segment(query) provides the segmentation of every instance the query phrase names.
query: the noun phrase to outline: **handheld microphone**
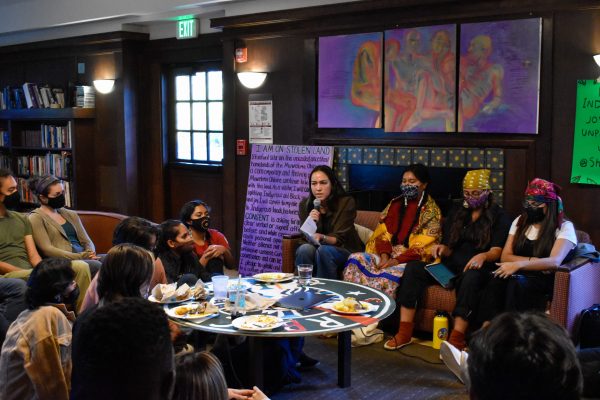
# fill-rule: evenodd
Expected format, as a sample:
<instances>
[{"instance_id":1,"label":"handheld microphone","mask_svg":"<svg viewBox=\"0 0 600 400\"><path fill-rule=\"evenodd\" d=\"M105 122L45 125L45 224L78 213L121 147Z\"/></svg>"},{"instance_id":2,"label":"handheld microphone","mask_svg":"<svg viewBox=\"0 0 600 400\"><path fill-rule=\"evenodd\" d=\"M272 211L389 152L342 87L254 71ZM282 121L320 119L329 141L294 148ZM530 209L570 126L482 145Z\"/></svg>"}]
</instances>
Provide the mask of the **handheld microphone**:
<instances>
[{"instance_id":1,"label":"handheld microphone","mask_svg":"<svg viewBox=\"0 0 600 400\"><path fill-rule=\"evenodd\" d=\"M319 209L321 205L321 201L318 199L314 199L313 204L313 208L318 210Z\"/></svg>"}]
</instances>

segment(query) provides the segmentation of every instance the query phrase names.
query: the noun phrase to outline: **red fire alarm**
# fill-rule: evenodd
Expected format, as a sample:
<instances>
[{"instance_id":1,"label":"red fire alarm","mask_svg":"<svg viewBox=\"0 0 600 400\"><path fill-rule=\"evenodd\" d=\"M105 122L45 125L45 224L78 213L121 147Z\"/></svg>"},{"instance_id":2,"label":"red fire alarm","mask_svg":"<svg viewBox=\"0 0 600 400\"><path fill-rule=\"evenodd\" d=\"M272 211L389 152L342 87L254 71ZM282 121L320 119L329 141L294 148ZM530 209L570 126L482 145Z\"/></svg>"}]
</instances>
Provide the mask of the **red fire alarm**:
<instances>
[{"instance_id":1,"label":"red fire alarm","mask_svg":"<svg viewBox=\"0 0 600 400\"><path fill-rule=\"evenodd\" d=\"M247 62L247 48L245 47L241 48L236 48L235 53L235 59L237 63L243 63Z\"/></svg>"},{"instance_id":2,"label":"red fire alarm","mask_svg":"<svg viewBox=\"0 0 600 400\"><path fill-rule=\"evenodd\" d=\"M244 156L248 155L248 140L243 139L240 139L236 140L236 154L239 156Z\"/></svg>"}]
</instances>

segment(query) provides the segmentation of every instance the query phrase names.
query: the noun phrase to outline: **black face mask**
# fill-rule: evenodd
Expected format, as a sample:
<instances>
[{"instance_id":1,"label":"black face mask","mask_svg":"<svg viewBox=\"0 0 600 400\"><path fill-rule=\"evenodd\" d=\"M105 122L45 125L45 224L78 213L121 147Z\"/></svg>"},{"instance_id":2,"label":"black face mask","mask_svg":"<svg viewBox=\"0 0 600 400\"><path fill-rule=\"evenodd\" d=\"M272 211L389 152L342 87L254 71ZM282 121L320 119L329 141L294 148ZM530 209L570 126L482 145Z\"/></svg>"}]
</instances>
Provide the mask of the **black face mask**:
<instances>
[{"instance_id":1,"label":"black face mask","mask_svg":"<svg viewBox=\"0 0 600 400\"><path fill-rule=\"evenodd\" d=\"M10 195L5 196L3 203L6 208L11 210L14 209L18 208L18 207L20 203L20 195L18 191L16 191Z\"/></svg>"},{"instance_id":2,"label":"black face mask","mask_svg":"<svg viewBox=\"0 0 600 400\"><path fill-rule=\"evenodd\" d=\"M65 194L63 193L58 196L53 198L48 198L47 205L52 208L54 209L58 209L64 207L66 203Z\"/></svg>"},{"instance_id":3,"label":"black face mask","mask_svg":"<svg viewBox=\"0 0 600 400\"><path fill-rule=\"evenodd\" d=\"M194 229L200 232L205 232L209 229L210 225L210 218L209 216L205 216L198 219L195 219L191 220L191 222L190 226Z\"/></svg>"},{"instance_id":4,"label":"black face mask","mask_svg":"<svg viewBox=\"0 0 600 400\"><path fill-rule=\"evenodd\" d=\"M540 208L525 207L525 211L527 216L527 222L532 223L537 223L542 221L545 217L544 209L540 207Z\"/></svg>"}]
</instances>

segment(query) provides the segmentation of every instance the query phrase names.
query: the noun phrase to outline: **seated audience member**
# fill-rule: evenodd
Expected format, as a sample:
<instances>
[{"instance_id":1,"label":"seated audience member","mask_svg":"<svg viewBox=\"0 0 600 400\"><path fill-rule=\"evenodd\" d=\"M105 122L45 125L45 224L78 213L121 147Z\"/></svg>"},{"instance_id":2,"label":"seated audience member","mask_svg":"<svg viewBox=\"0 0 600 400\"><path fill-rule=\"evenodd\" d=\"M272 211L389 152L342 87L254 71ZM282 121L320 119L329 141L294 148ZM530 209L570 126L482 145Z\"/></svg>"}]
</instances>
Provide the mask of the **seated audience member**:
<instances>
[{"instance_id":1,"label":"seated audience member","mask_svg":"<svg viewBox=\"0 0 600 400\"><path fill-rule=\"evenodd\" d=\"M227 386L222 366L218 359L212 354L208 352L201 352L199 353L190 353L175 357L176 377L172 400L218 400L237 399L241 400L246 399L269 400L256 386L254 390L236 389L228 389Z\"/></svg>"},{"instance_id":2,"label":"seated audience member","mask_svg":"<svg viewBox=\"0 0 600 400\"><path fill-rule=\"evenodd\" d=\"M475 321L482 314L489 315L490 311L483 309L480 300L482 291L492 278L491 272L497 268L495 263L500 257L506 238L510 221L503 209L494 202L489 183L490 171L481 169L468 172L463 181L463 201L452 208L444 222L442 238L442 244L432 247L433 257L441 257L443 263L459 277L455 280L456 294L456 305L453 312L454 320L454 328L448 340L453 345L461 350L466 346L465 334L470 322ZM410 344L413 331L413 323L419 301L428 285L436 284L435 279L424 269L426 262L414 261L407 264L398 293L397 301L400 306L400 321L398 333L383 346L390 351Z\"/></svg>"},{"instance_id":3,"label":"seated audience member","mask_svg":"<svg viewBox=\"0 0 600 400\"><path fill-rule=\"evenodd\" d=\"M14 399L45 399L52 400L69 399L71 368L71 323L75 318L74 313L66 309L72 307L77 297L77 286L74 280L74 273L67 259L57 258L49 258L40 262L30 275L26 295L28 310L22 312L11 325L7 333L0 357L0 398L7 400Z\"/></svg>"},{"instance_id":4,"label":"seated audience member","mask_svg":"<svg viewBox=\"0 0 600 400\"><path fill-rule=\"evenodd\" d=\"M552 296L554 284L554 273L569 253L577 244L576 232L572 223L564 215L562 201L558 194L560 188L553 183L536 177L529 184L526 190L522 213L513 222L497 268L494 272L495 277L484 291L482 302L488 303L488 309L500 312L503 307L508 311L545 311ZM484 320L489 320L496 314L491 314Z\"/></svg>"},{"instance_id":5,"label":"seated audience member","mask_svg":"<svg viewBox=\"0 0 600 400\"><path fill-rule=\"evenodd\" d=\"M15 320L22 311L26 309L25 295L26 289L26 282L20 279L8 278L0 278L0 349L1 347L10 324Z\"/></svg>"},{"instance_id":6,"label":"seated audience member","mask_svg":"<svg viewBox=\"0 0 600 400\"><path fill-rule=\"evenodd\" d=\"M223 266L235 270L235 261L231 253L229 243L223 234L217 230L210 228L210 209L207 204L200 200L194 200L185 204L180 211L180 220L190 229L194 243L194 250L199 259L201 265L210 275L223 275Z\"/></svg>"},{"instance_id":7,"label":"seated audience member","mask_svg":"<svg viewBox=\"0 0 600 400\"><path fill-rule=\"evenodd\" d=\"M146 250L151 251L155 248L158 234L157 226L149 221L139 217L128 217L119 223L114 230L112 242L113 246L126 243L137 245ZM85 295L85 298L81 307L82 312L92 306L99 303L99 299L97 290L98 284L98 274L92 281ZM149 285L150 291L157 283L167 283L165 272L162 266L155 263L152 278Z\"/></svg>"},{"instance_id":8,"label":"seated audience member","mask_svg":"<svg viewBox=\"0 0 600 400\"><path fill-rule=\"evenodd\" d=\"M202 267L197 256L194 251L194 244L191 233L181 221L177 220L167 220L160 224L160 231L156 251L157 258L156 265L164 268L168 283L176 282L180 285L186 283L192 286L200 278L205 282L210 281L212 276L206 269Z\"/></svg>"},{"instance_id":9,"label":"seated audience member","mask_svg":"<svg viewBox=\"0 0 600 400\"><path fill-rule=\"evenodd\" d=\"M170 399L174 378L174 360L167 317L161 307L141 298L127 297L106 304L92 311L79 325L73 336L73 347L72 352L73 368L71 400L117 399L138 400L159 400Z\"/></svg>"},{"instance_id":10,"label":"seated audience member","mask_svg":"<svg viewBox=\"0 0 600 400\"><path fill-rule=\"evenodd\" d=\"M578 351L577 355L581 366L584 384L583 385L583 395L587 398L600 398L600 348L596 347L597 348L585 348Z\"/></svg>"},{"instance_id":11,"label":"seated audience member","mask_svg":"<svg viewBox=\"0 0 600 400\"><path fill-rule=\"evenodd\" d=\"M399 265L415 260L420 260L426 262L432 261L431 250L432 246L438 243L441 236L441 229L440 225L441 215L440 209L428 192L428 187L430 180L428 168L421 164L414 164L407 167L403 174L401 188L401 195L392 200L381 214L380 223L367 242L365 253L354 253L349 257L344 272L344 280L369 286L382 291L394 298L404 270Z\"/></svg>"},{"instance_id":12,"label":"seated audience member","mask_svg":"<svg viewBox=\"0 0 600 400\"><path fill-rule=\"evenodd\" d=\"M27 279L33 268L39 264L41 258L36 248L32 234L32 227L27 217L10 209L15 208L20 204L20 198L16 181L9 170L0 169L0 273L6 278L16 278ZM75 273L75 279L81 292L77 304L78 308L83 301L84 295L90 283L90 271L87 264L79 260L71 260L71 266Z\"/></svg>"},{"instance_id":13,"label":"seated audience member","mask_svg":"<svg viewBox=\"0 0 600 400\"><path fill-rule=\"evenodd\" d=\"M468 360L469 390L471 399L484 400L562 400L579 399L582 387L582 377L574 346L570 340L566 331L544 315L524 313L505 313L493 319L489 325L475 333L470 343L470 350Z\"/></svg>"},{"instance_id":14,"label":"seated audience member","mask_svg":"<svg viewBox=\"0 0 600 400\"><path fill-rule=\"evenodd\" d=\"M28 182L29 189L37 196L40 203L40 207L32 211L29 217L32 227L33 238L37 248L44 257L61 257L73 260L83 260L89 265L92 276L95 276L101 265L99 258L96 254L94 245L87 233L77 213L65 208L65 193L63 185L59 179L52 175L31 178Z\"/></svg>"},{"instance_id":15,"label":"seated audience member","mask_svg":"<svg viewBox=\"0 0 600 400\"><path fill-rule=\"evenodd\" d=\"M354 221L356 217L356 207L354 199L347 194L337 179L332 169L325 165L314 167L309 176L309 195L299 202L299 216L301 225L310 216L315 222L318 230L313 235L313 239L320 243L320 247L306 242L296 250L295 265L304 264L311 264L315 267L313 275L323 278L337 279L351 253L362 251L362 244L354 225Z\"/></svg>"}]
</instances>

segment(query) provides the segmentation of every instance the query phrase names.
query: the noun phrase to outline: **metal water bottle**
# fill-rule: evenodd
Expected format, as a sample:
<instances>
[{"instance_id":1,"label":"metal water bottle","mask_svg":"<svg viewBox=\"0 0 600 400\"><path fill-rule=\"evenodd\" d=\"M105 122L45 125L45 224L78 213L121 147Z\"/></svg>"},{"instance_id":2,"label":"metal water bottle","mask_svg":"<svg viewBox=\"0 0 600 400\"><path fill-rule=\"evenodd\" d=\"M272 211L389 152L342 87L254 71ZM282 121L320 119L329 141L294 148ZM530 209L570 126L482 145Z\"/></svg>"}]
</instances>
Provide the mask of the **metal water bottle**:
<instances>
[{"instance_id":1,"label":"metal water bottle","mask_svg":"<svg viewBox=\"0 0 600 400\"><path fill-rule=\"evenodd\" d=\"M448 318L447 313L442 311L438 311L435 316L433 322L433 349L440 349L442 341L446 341L448 338L449 329L448 328Z\"/></svg>"}]
</instances>

